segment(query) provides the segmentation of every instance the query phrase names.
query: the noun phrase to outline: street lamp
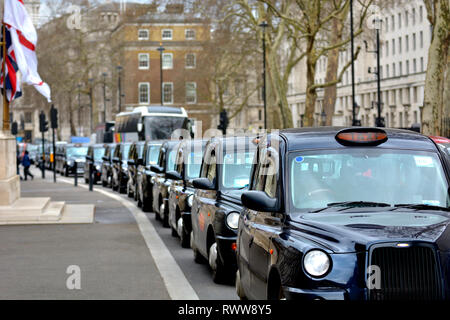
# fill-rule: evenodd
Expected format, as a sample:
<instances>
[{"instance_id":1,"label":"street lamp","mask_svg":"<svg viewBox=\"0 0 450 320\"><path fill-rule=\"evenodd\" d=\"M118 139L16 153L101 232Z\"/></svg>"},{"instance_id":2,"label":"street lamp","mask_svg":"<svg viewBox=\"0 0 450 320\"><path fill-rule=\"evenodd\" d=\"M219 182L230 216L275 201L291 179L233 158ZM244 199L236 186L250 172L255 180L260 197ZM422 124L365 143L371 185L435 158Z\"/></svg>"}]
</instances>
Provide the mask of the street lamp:
<instances>
[{"instance_id":1,"label":"street lamp","mask_svg":"<svg viewBox=\"0 0 450 320\"><path fill-rule=\"evenodd\" d=\"M104 102L103 119L104 123L106 123L106 81L107 73L103 73L103 98Z\"/></svg>"},{"instance_id":2,"label":"street lamp","mask_svg":"<svg viewBox=\"0 0 450 320\"><path fill-rule=\"evenodd\" d=\"M120 65L116 67L116 68L118 72L118 89L119 93L118 102L118 113L122 112L121 111L121 105L123 94L122 96L121 85L121 72L123 68Z\"/></svg>"},{"instance_id":3,"label":"street lamp","mask_svg":"<svg viewBox=\"0 0 450 320\"><path fill-rule=\"evenodd\" d=\"M326 125L326 114L324 110L322 110L320 117L321 115L321 125L324 126Z\"/></svg>"},{"instance_id":4,"label":"street lamp","mask_svg":"<svg viewBox=\"0 0 450 320\"><path fill-rule=\"evenodd\" d=\"M382 109L381 111L382 106L381 97L381 85L380 62L380 40L379 33L381 26L381 18L375 18L373 22L376 30L376 50L372 51L368 51L368 46L366 41L364 41L367 52L371 53L375 53L377 56L377 66L376 71L371 71L370 67L368 73L376 74L377 78L377 114L376 123L375 123L377 127L385 127L384 119L381 115Z\"/></svg>"},{"instance_id":5,"label":"street lamp","mask_svg":"<svg viewBox=\"0 0 450 320\"><path fill-rule=\"evenodd\" d=\"M160 85L161 101L161 105L164 105L163 96L163 53L165 49L162 44L162 42L160 42L160 46L156 49L160 52Z\"/></svg>"},{"instance_id":6,"label":"street lamp","mask_svg":"<svg viewBox=\"0 0 450 320\"><path fill-rule=\"evenodd\" d=\"M93 83L94 79L93 78L89 78L91 79L88 79L89 85L89 90L90 108L90 132L92 135L93 129Z\"/></svg>"},{"instance_id":7,"label":"street lamp","mask_svg":"<svg viewBox=\"0 0 450 320\"><path fill-rule=\"evenodd\" d=\"M78 119L79 133L81 136L81 85L80 83L77 85L78 89Z\"/></svg>"},{"instance_id":8,"label":"street lamp","mask_svg":"<svg viewBox=\"0 0 450 320\"><path fill-rule=\"evenodd\" d=\"M263 28L263 79L263 92L264 112L264 129L268 130L267 129L267 107L266 86L266 48L265 43L266 29L268 25L266 21L265 21L258 25Z\"/></svg>"},{"instance_id":9,"label":"street lamp","mask_svg":"<svg viewBox=\"0 0 450 320\"><path fill-rule=\"evenodd\" d=\"M353 121L352 125L354 126L358 126L358 122L356 119L356 106L357 106L355 98L355 81L354 60L354 41L353 20L353 0L350 0L350 19L351 41L351 65L352 93L352 113ZM360 121L359 124L360 126Z\"/></svg>"}]
</instances>

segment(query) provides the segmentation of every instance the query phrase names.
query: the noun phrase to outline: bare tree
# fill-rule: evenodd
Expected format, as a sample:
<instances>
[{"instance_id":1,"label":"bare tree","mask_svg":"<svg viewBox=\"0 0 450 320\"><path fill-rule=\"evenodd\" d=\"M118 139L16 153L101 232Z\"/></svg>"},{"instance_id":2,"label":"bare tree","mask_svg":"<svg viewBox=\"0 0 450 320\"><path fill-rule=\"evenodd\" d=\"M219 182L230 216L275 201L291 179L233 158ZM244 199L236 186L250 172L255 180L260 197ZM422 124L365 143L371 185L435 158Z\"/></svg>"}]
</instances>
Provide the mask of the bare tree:
<instances>
[{"instance_id":1,"label":"bare tree","mask_svg":"<svg viewBox=\"0 0 450 320\"><path fill-rule=\"evenodd\" d=\"M423 0L427 11L427 17L433 27L432 39L428 53L428 65L425 83L424 102L424 106L422 116L422 133L429 135L445 135L450 136L450 108L449 104L450 88L450 78L449 73L450 57L449 53L450 39L450 5L448 0Z\"/></svg>"}]
</instances>

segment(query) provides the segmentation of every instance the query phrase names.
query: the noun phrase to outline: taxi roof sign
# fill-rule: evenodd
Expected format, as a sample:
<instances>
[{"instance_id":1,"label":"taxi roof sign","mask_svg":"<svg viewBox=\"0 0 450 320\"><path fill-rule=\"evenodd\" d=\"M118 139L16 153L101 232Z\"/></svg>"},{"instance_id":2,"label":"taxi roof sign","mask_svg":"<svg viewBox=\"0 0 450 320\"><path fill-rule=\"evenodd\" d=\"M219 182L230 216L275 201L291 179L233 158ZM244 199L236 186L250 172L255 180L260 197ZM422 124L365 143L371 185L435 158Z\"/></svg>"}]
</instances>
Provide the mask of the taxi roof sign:
<instances>
[{"instance_id":1,"label":"taxi roof sign","mask_svg":"<svg viewBox=\"0 0 450 320\"><path fill-rule=\"evenodd\" d=\"M388 140L387 134L384 130L377 128L351 128L340 131L335 137L338 142L344 145L349 146L356 146L360 145L371 146L376 146L385 142Z\"/></svg>"}]
</instances>

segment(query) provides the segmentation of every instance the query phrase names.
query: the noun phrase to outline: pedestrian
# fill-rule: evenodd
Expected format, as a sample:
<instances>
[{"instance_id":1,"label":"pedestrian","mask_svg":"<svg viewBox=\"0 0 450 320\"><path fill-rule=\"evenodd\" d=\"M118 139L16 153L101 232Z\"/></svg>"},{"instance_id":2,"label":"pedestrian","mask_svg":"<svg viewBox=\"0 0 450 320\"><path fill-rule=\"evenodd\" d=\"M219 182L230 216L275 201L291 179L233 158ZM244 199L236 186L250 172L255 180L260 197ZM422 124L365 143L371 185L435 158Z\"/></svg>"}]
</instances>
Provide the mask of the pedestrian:
<instances>
[{"instance_id":1,"label":"pedestrian","mask_svg":"<svg viewBox=\"0 0 450 320\"><path fill-rule=\"evenodd\" d=\"M24 168L24 179L26 182L28 174L30 177L31 175L31 179L34 179L34 176L30 173L29 169L31 165L31 163L30 159L28 155L28 151L25 151L25 153L22 159L22 164Z\"/></svg>"}]
</instances>

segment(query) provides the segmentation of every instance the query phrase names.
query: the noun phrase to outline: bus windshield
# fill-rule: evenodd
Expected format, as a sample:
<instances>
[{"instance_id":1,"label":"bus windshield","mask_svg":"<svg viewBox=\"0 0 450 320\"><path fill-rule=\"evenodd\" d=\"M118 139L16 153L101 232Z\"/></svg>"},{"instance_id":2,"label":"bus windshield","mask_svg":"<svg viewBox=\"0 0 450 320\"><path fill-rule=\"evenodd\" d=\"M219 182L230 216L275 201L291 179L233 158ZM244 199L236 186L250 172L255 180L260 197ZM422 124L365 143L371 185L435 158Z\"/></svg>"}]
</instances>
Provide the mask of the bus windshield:
<instances>
[{"instance_id":1,"label":"bus windshield","mask_svg":"<svg viewBox=\"0 0 450 320\"><path fill-rule=\"evenodd\" d=\"M152 140L169 139L174 131L181 128L186 129L187 127L187 118L183 117L160 116L150 117L144 117L145 139L148 140Z\"/></svg>"}]
</instances>

